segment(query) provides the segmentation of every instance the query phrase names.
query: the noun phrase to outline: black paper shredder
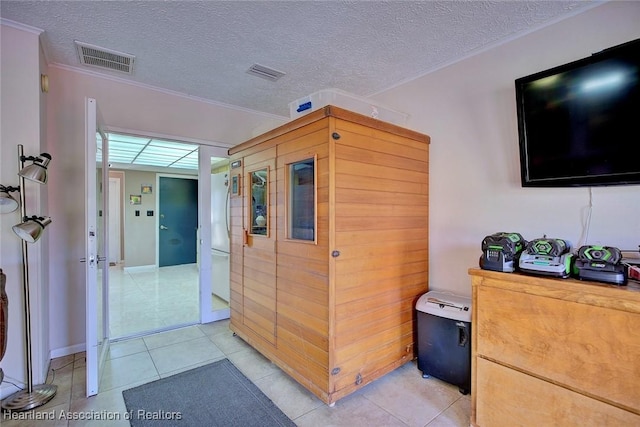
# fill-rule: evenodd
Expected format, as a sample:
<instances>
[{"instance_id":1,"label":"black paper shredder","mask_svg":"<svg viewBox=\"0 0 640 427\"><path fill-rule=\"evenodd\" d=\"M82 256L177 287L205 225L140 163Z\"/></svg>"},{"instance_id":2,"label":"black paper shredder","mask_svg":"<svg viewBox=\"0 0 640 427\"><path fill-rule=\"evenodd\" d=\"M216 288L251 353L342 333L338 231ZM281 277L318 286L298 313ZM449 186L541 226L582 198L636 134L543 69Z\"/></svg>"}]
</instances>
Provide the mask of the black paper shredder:
<instances>
[{"instance_id":1,"label":"black paper shredder","mask_svg":"<svg viewBox=\"0 0 640 427\"><path fill-rule=\"evenodd\" d=\"M469 394L471 385L471 299L445 292L430 291L420 297L416 304L417 318L418 368L422 372L424 378L433 377L458 386L461 394Z\"/></svg>"}]
</instances>

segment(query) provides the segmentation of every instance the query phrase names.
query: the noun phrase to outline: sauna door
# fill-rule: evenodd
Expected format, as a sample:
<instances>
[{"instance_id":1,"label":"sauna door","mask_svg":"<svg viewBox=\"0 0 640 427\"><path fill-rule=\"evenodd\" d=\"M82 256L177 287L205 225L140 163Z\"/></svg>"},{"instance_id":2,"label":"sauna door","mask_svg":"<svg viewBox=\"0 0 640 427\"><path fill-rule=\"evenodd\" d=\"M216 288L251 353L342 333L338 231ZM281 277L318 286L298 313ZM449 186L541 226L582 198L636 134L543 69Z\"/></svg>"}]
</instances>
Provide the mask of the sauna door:
<instances>
[{"instance_id":1,"label":"sauna door","mask_svg":"<svg viewBox=\"0 0 640 427\"><path fill-rule=\"evenodd\" d=\"M275 148L248 156L243 159L243 184L242 194L244 213L244 235L242 275L243 285L243 324L271 344L275 345L276 323L276 222L275 218L276 208L276 193Z\"/></svg>"}]
</instances>

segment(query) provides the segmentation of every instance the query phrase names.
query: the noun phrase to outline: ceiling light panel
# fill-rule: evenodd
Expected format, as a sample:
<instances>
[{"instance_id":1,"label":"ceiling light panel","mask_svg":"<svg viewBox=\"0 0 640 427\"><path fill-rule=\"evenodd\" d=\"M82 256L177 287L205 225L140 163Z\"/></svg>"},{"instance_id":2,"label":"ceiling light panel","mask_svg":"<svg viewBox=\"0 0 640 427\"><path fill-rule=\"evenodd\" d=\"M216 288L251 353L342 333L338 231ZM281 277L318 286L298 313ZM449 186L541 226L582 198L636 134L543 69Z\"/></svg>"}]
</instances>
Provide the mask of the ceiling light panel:
<instances>
[{"instance_id":1,"label":"ceiling light panel","mask_svg":"<svg viewBox=\"0 0 640 427\"><path fill-rule=\"evenodd\" d=\"M108 138L110 143L114 141L120 142L124 142L130 144L138 144L144 145L148 144L151 140L151 138L146 138L133 136L129 135L117 134L109 133Z\"/></svg>"},{"instance_id":2,"label":"ceiling light panel","mask_svg":"<svg viewBox=\"0 0 640 427\"><path fill-rule=\"evenodd\" d=\"M140 166L150 166L176 168L198 170L198 145L186 144L175 141L159 140L148 138L119 134L109 134L109 163L126 164Z\"/></svg>"},{"instance_id":3,"label":"ceiling light panel","mask_svg":"<svg viewBox=\"0 0 640 427\"><path fill-rule=\"evenodd\" d=\"M161 147L167 149L172 149L185 151L190 152L198 148L196 145L180 143L161 140L152 140L150 145L156 147Z\"/></svg>"},{"instance_id":4,"label":"ceiling light panel","mask_svg":"<svg viewBox=\"0 0 640 427\"><path fill-rule=\"evenodd\" d=\"M187 169L198 169L198 154L197 149L184 157L178 160L171 164L171 168L172 167Z\"/></svg>"}]
</instances>

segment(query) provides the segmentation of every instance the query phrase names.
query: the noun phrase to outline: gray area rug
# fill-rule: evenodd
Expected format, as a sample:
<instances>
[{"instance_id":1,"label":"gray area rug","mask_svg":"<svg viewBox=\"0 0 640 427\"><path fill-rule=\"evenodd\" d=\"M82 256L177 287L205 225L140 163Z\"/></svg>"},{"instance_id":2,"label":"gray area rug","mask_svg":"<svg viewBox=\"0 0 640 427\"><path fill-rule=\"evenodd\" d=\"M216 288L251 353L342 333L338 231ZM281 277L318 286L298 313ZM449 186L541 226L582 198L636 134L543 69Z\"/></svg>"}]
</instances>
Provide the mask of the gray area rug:
<instances>
[{"instance_id":1,"label":"gray area rug","mask_svg":"<svg viewBox=\"0 0 640 427\"><path fill-rule=\"evenodd\" d=\"M296 426L289 418L227 359L219 361L127 390L122 392L132 427L163 426L206 427L222 426L227 427L239 427Z\"/></svg>"}]
</instances>

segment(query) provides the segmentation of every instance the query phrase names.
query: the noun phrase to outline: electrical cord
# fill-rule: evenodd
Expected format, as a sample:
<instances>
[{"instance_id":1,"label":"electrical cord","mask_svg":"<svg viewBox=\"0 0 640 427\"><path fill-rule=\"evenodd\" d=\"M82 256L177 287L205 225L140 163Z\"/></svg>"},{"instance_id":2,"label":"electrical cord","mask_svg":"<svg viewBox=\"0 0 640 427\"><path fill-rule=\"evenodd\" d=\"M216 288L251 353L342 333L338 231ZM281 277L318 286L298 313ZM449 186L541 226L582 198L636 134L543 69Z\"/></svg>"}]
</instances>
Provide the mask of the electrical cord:
<instances>
[{"instance_id":1,"label":"electrical cord","mask_svg":"<svg viewBox=\"0 0 640 427\"><path fill-rule=\"evenodd\" d=\"M22 388L16 384L8 380L5 379L1 382L3 383L7 383L13 385L15 387L19 390L23 389Z\"/></svg>"},{"instance_id":2,"label":"electrical cord","mask_svg":"<svg viewBox=\"0 0 640 427\"><path fill-rule=\"evenodd\" d=\"M55 375L56 371L60 370L68 366L73 364L76 360L72 360L72 361L58 368L54 369L52 367L51 371L52 375L51 376L51 382L48 384L53 384L55 380ZM19 386L11 381L7 380L6 377L5 378L2 382L3 383L7 383L17 388L18 390L22 390L24 388Z\"/></svg>"},{"instance_id":3,"label":"electrical cord","mask_svg":"<svg viewBox=\"0 0 640 427\"><path fill-rule=\"evenodd\" d=\"M593 207L593 198L592 187L588 187L589 191L589 203L587 208L587 212L585 220L583 222L583 228L582 233L584 237L582 245L587 245L588 241L589 232L592 213Z\"/></svg>"},{"instance_id":4,"label":"electrical cord","mask_svg":"<svg viewBox=\"0 0 640 427\"><path fill-rule=\"evenodd\" d=\"M49 384L53 384L55 380L55 377L56 371L60 370L68 366L73 364L75 361L74 359L66 364L60 367L55 369L51 368L51 374L52 372L51 379L51 383Z\"/></svg>"}]
</instances>

